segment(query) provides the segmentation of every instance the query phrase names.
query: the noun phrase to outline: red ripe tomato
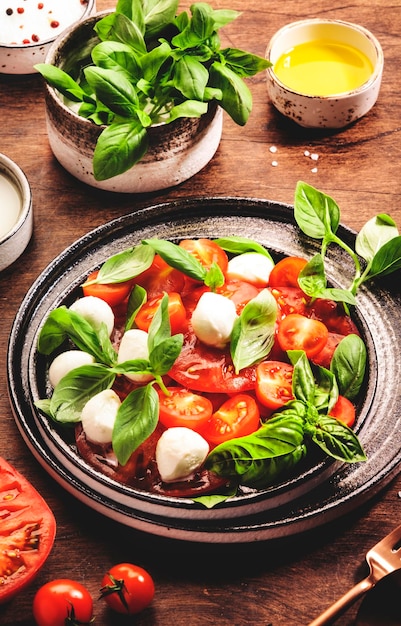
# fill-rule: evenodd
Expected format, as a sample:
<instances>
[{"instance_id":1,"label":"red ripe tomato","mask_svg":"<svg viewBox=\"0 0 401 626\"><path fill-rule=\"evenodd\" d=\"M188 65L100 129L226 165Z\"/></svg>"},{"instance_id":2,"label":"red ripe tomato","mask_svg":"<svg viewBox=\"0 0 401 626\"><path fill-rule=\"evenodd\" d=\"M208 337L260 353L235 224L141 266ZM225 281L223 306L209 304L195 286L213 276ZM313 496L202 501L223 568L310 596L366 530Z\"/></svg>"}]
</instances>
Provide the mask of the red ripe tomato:
<instances>
[{"instance_id":1,"label":"red ripe tomato","mask_svg":"<svg viewBox=\"0 0 401 626\"><path fill-rule=\"evenodd\" d=\"M260 290L256 287L245 281L237 280L227 280L224 285L216 290L218 293L232 300L236 306L236 311L239 316L245 305L259 294Z\"/></svg>"},{"instance_id":2,"label":"red ripe tomato","mask_svg":"<svg viewBox=\"0 0 401 626\"><path fill-rule=\"evenodd\" d=\"M228 399L211 417L201 431L202 436L212 445L217 445L231 439L247 435L256 431L260 425L260 413L256 402L254 398L247 394L240 393Z\"/></svg>"},{"instance_id":3,"label":"red ripe tomato","mask_svg":"<svg viewBox=\"0 0 401 626\"><path fill-rule=\"evenodd\" d=\"M186 311L180 296L178 293L172 292L167 294L168 300L168 313L172 334L177 334L186 330L187 322ZM140 330L148 331L153 318L160 305L163 295L159 295L143 305L135 318L135 323Z\"/></svg>"},{"instance_id":4,"label":"red ripe tomato","mask_svg":"<svg viewBox=\"0 0 401 626\"><path fill-rule=\"evenodd\" d=\"M47 504L26 478L19 473L8 463L0 457L0 604L9 600L17 593L30 584L44 564L53 546L56 530L55 518Z\"/></svg>"},{"instance_id":5,"label":"red ripe tomato","mask_svg":"<svg viewBox=\"0 0 401 626\"><path fill-rule=\"evenodd\" d=\"M334 417L349 427L351 427L354 425L356 417L356 410L352 402L343 396L340 395L338 398L336 403L329 413L330 417Z\"/></svg>"},{"instance_id":6,"label":"red ripe tomato","mask_svg":"<svg viewBox=\"0 0 401 626\"><path fill-rule=\"evenodd\" d=\"M143 287L147 291L148 301L165 293L176 292L180 293L184 286L186 278L184 274L178 270L168 265L159 255L155 255L151 266L144 272L135 278L135 283Z\"/></svg>"},{"instance_id":7,"label":"red ripe tomato","mask_svg":"<svg viewBox=\"0 0 401 626\"><path fill-rule=\"evenodd\" d=\"M282 287L278 288L270 288L272 294L275 298L279 308L278 318L281 319L287 315L294 313L297 313L303 315L308 315L308 303L310 299L306 295L299 287Z\"/></svg>"},{"instance_id":8,"label":"red ripe tomato","mask_svg":"<svg viewBox=\"0 0 401 626\"><path fill-rule=\"evenodd\" d=\"M277 336L279 344L284 351L291 350L304 350L308 358L312 358L316 355L323 349L327 342L328 336L328 331L326 327L322 322L295 313L286 316L280 323Z\"/></svg>"},{"instance_id":9,"label":"red ripe tomato","mask_svg":"<svg viewBox=\"0 0 401 626\"><path fill-rule=\"evenodd\" d=\"M183 248L190 253L205 267L209 269L213 263L217 263L224 274L227 271L228 265L228 258L226 253L218 244L211 240L207 239L185 239L180 241L179 246Z\"/></svg>"},{"instance_id":10,"label":"red ripe tomato","mask_svg":"<svg viewBox=\"0 0 401 626\"><path fill-rule=\"evenodd\" d=\"M93 600L88 590L83 585L76 581L68 579L57 579L44 584L37 592L33 601L33 614L37 626L65 626L67 623L85 625L89 625L93 617Z\"/></svg>"},{"instance_id":11,"label":"red ripe tomato","mask_svg":"<svg viewBox=\"0 0 401 626\"><path fill-rule=\"evenodd\" d=\"M329 369L332 358L335 350L342 339L344 339L344 335L336 333L328 332L328 338L326 344L320 352L311 359L313 363Z\"/></svg>"},{"instance_id":12,"label":"red ripe tomato","mask_svg":"<svg viewBox=\"0 0 401 626\"><path fill-rule=\"evenodd\" d=\"M298 278L301 271L307 263L305 259L298 257L290 256L292 257L285 257L276 264L272 270L269 277L269 285L271 288L290 287L299 287L298 282Z\"/></svg>"},{"instance_id":13,"label":"red ripe tomato","mask_svg":"<svg viewBox=\"0 0 401 626\"><path fill-rule=\"evenodd\" d=\"M176 387L168 387L169 394L168 396L159 389L159 420L166 428L175 427L186 427L198 431L207 421L212 416L213 408L211 401L207 398L184 388Z\"/></svg>"},{"instance_id":14,"label":"red ripe tomato","mask_svg":"<svg viewBox=\"0 0 401 626\"><path fill-rule=\"evenodd\" d=\"M337 333L345 336L349 334L359 334L359 331L350 316L345 313L343 305L331 300L321 299L317 299L311 308L310 316L320 320L324 323L330 332Z\"/></svg>"},{"instance_id":15,"label":"red ripe tomato","mask_svg":"<svg viewBox=\"0 0 401 626\"><path fill-rule=\"evenodd\" d=\"M100 590L101 596L110 608L119 613L132 615L140 612L146 608L153 600L155 589L153 580L149 573L144 569L136 565L129 563L122 563L114 566L103 576L101 589Z\"/></svg>"},{"instance_id":16,"label":"red ripe tomato","mask_svg":"<svg viewBox=\"0 0 401 626\"><path fill-rule=\"evenodd\" d=\"M126 300L132 288L132 281L126 281L121 283L99 284L101 283L87 284L89 283L97 278L98 271L94 271L88 276L87 280L82 286L84 296L95 296L107 302L112 307L114 307Z\"/></svg>"},{"instance_id":17,"label":"red ripe tomato","mask_svg":"<svg viewBox=\"0 0 401 626\"><path fill-rule=\"evenodd\" d=\"M293 367L291 364L279 361L270 360L261 362L256 369L256 396L260 403L269 408L275 410L280 408L286 404L289 400L293 399L292 388L292 383Z\"/></svg>"}]
</instances>

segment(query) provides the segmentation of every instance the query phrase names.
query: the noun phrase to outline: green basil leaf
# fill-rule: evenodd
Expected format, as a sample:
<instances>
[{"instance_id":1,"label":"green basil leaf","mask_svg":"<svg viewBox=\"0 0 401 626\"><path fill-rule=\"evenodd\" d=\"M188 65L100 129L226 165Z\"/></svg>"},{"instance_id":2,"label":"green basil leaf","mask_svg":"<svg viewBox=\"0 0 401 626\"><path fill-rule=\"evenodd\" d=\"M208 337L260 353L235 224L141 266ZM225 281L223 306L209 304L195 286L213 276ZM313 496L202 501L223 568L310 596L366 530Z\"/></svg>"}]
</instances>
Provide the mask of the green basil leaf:
<instances>
[{"instance_id":1,"label":"green basil leaf","mask_svg":"<svg viewBox=\"0 0 401 626\"><path fill-rule=\"evenodd\" d=\"M224 285L225 277L220 267L217 263L213 262L211 266L208 270L204 279L204 284L209 287L211 291L215 291L218 288Z\"/></svg>"},{"instance_id":2,"label":"green basil leaf","mask_svg":"<svg viewBox=\"0 0 401 626\"><path fill-rule=\"evenodd\" d=\"M234 48L228 48L221 51L221 56L225 59L227 66L239 76L244 77L250 77L266 69L272 65L268 60L259 56Z\"/></svg>"},{"instance_id":3,"label":"green basil leaf","mask_svg":"<svg viewBox=\"0 0 401 626\"><path fill-rule=\"evenodd\" d=\"M398 230L395 223L390 216L384 214L380 214L368 221L359 232L356 238L355 249L358 254L368 262L372 261L374 257L383 245L399 235Z\"/></svg>"},{"instance_id":4,"label":"green basil leaf","mask_svg":"<svg viewBox=\"0 0 401 626\"><path fill-rule=\"evenodd\" d=\"M270 352L273 346L275 333L275 326L277 315L277 304L275 298L268 289L263 289L258 295L245 305L240 315L235 321L232 333L230 347L231 355L237 375L240 370L263 360Z\"/></svg>"},{"instance_id":5,"label":"green basil leaf","mask_svg":"<svg viewBox=\"0 0 401 626\"><path fill-rule=\"evenodd\" d=\"M207 271L203 265L191 254L183 248L167 240L151 239L143 240L143 243L150 246L172 267L181 271L188 276L196 280L203 282L207 273Z\"/></svg>"},{"instance_id":6,"label":"green basil leaf","mask_svg":"<svg viewBox=\"0 0 401 626\"><path fill-rule=\"evenodd\" d=\"M83 408L90 398L113 385L115 378L115 374L108 368L99 364L92 364L78 367L71 371L63 377L54 390L53 394L50 401L50 411L53 419L61 423L74 423L80 421Z\"/></svg>"},{"instance_id":7,"label":"green basil leaf","mask_svg":"<svg viewBox=\"0 0 401 626\"><path fill-rule=\"evenodd\" d=\"M101 68L123 73L130 81L138 80L142 75L142 70L138 60L131 47L124 43L116 42L104 41L95 46L92 51L92 59L95 64Z\"/></svg>"},{"instance_id":8,"label":"green basil leaf","mask_svg":"<svg viewBox=\"0 0 401 626\"><path fill-rule=\"evenodd\" d=\"M278 416L272 418L251 435L227 441L213 449L207 458L205 464L206 468L220 476L235 479L241 484L260 489L265 488L277 481L280 476L287 473L305 457L307 450L304 440L303 417L299 415L293 410L289 410Z\"/></svg>"},{"instance_id":9,"label":"green basil leaf","mask_svg":"<svg viewBox=\"0 0 401 626\"><path fill-rule=\"evenodd\" d=\"M332 372L321 366L314 366L315 380L315 390L314 405L317 409L319 413L323 413L327 414L337 402L339 393L338 384L336 378Z\"/></svg>"},{"instance_id":10,"label":"green basil leaf","mask_svg":"<svg viewBox=\"0 0 401 626\"><path fill-rule=\"evenodd\" d=\"M158 395L152 385L148 384L133 391L125 398L118 410L115 424L113 429L112 442L113 450L120 464L125 465L128 461L131 455L154 431L158 422L159 404Z\"/></svg>"},{"instance_id":11,"label":"green basil leaf","mask_svg":"<svg viewBox=\"0 0 401 626\"><path fill-rule=\"evenodd\" d=\"M149 268L153 262L154 254L153 250L147 246L140 244L113 255L108 258L102 265L96 278L92 281L87 281L86 284L90 284L94 283L101 284L111 284L125 282L134 278Z\"/></svg>"},{"instance_id":12,"label":"green basil leaf","mask_svg":"<svg viewBox=\"0 0 401 626\"><path fill-rule=\"evenodd\" d=\"M99 181L108 179L124 172L128 170L132 167L143 157L147 150L148 146L148 138L146 130L139 122L133 121L132 122L114 123L104 129L98 139L93 158L94 178Z\"/></svg>"},{"instance_id":13,"label":"green basil leaf","mask_svg":"<svg viewBox=\"0 0 401 626\"><path fill-rule=\"evenodd\" d=\"M353 463L367 460L366 456L360 443L354 432L348 427L338 420L327 415L321 415L317 424L315 432L311 439L329 456L343 462Z\"/></svg>"},{"instance_id":14,"label":"green basil leaf","mask_svg":"<svg viewBox=\"0 0 401 626\"><path fill-rule=\"evenodd\" d=\"M194 48L208 39L213 33L215 29L215 23L211 14L213 9L205 3L196 3L191 6L192 17L184 30L180 33L172 38L172 45L181 49Z\"/></svg>"},{"instance_id":15,"label":"green basil leaf","mask_svg":"<svg viewBox=\"0 0 401 626\"><path fill-rule=\"evenodd\" d=\"M236 495L237 491L237 485L235 484L228 487L227 493L223 494L215 494L200 496L192 499L193 501L198 503L202 505L207 509L211 509L217 505L223 503L229 498Z\"/></svg>"},{"instance_id":16,"label":"green basil leaf","mask_svg":"<svg viewBox=\"0 0 401 626\"><path fill-rule=\"evenodd\" d=\"M168 297L166 293L162 298L149 326L148 335L148 342L149 356L155 350L158 345L171 337L171 327L168 312Z\"/></svg>"},{"instance_id":17,"label":"green basil leaf","mask_svg":"<svg viewBox=\"0 0 401 626\"><path fill-rule=\"evenodd\" d=\"M218 238L214 240L222 249L228 252L236 255L242 253L255 251L266 256L273 261L271 256L267 249L257 242L247 238L235 236L230 237Z\"/></svg>"},{"instance_id":18,"label":"green basil leaf","mask_svg":"<svg viewBox=\"0 0 401 626\"><path fill-rule=\"evenodd\" d=\"M366 347L363 341L358 335L350 334L341 340L334 352L330 367L337 381L340 394L351 400L357 396L361 388L365 376L367 356Z\"/></svg>"},{"instance_id":19,"label":"green basil leaf","mask_svg":"<svg viewBox=\"0 0 401 626\"><path fill-rule=\"evenodd\" d=\"M313 298L331 299L337 302L345 302L351 305L356 305L356 298L349 290L326 287L327 284L323 259L322 254L317 254L312 257L301 271L298 280L299 285L303 292Z\"/></svg>"},{"instance_id":20,"label":"green basil leaf","mask_svg":"<svg viewBox=\"0 0 401 626\"><path fill-rule=\"evenodd\" d=\"M300 229L307 235L313 238L319 239L323 239L331 232L336 234L340 221L340 212L338 206L331 197L319 191L306 183L299 181L296 187L294 205L294 217Z\"/></svg>"},{"instance_id":21,"label":"green basil leaf","mask_svg":"<svg viewBox=\"0 0 401 626\"><path fill-rule=\"evenodd\" d=\"M151 85L155 81L157 81L157 76L162 66L170 56L171 49L169 44L163 41L160 45L143 55L140 59L140 64L143 76Z\"/></svg>"},{"instance_id":22,"label":"green basil leaf","mask_svg":"<svg viewBox=\"0 0 401 626\"><path fill-rule=\"evenodd\" d=\"M134 359L115 364L111 370L116 374L152 374L151 367L149 360L143 359Z\"/></svg>"},{"instance_id":23,"label":"green basil leaf","mask_svg":"<svg viewBox=\"0 0 401 626\"><path fill-rule=\"evenodd\" d=\"M147 300L147 294L145 289L139 285L135 285L130 294L127 307L127 316L125 326L125 331L129 330L133 325L136 316L140 309Z\"/></svg>"},{"instance_id":24,"label":"green basil leaf","mask_svg":"<svg viewBox=\"0 0 401 626\"><path fill-rule=\"evenodd\" d=\"M179 118L186 117L200 117L207 112L208 106L207 102L201 102L194 100L188 100L184 102L174 106L169 113L169 118L165 121L171 122Z\"/></svg>"},{"instance_id":25,"label":"green basil leaf","mask_svg":"<svg viewBox=\"0 0 401 626\"><path fill-rule=\"evenodd\" d=\"M304 351L298 350L288 350L287 354L291 362L294 367L292 381L292 388L294 397L306 404L314 404L315 392L315 381L311 367Z\"/></svg>"},{"instance_id":26,"label":"green basil leaf","mask_svg":"<svg viewBox=\"0 0 401 626\"><path fill-rule=\"evenodd\" d=\"M47 83L59 91L64 96L72 102L85 102L95 107L96 103L81 87L71 76L59 68L51 65L52 64L39 63L33 67L43 76Z\"/></svg>"},{"instance_id":27,"label":"green basil leaf","mask_svg":"<svg viewBox=\"0 0 401 626\"><path fill-rule=\"evenodd\" d=\"M237 76L231 69L221 63L216 61L211 66L209 71L210 75L209 86L222 90L222 98L219 102L221 106L237 124L242 126L246 124L252 109L252 95L249 89L241 77Z\"/></svg>"},{"instance_id":28,"label":"green basil leaf","mask_svg":"<svg viewBox=\"0 0 401 626\"><path fill-rule=\"evenodd\" d=\"M372 278L375 276L384 276L393 273L401 268L401 235L393 238L382 246L375 255L372 260L368 278Z\"/></svg>"},{"instance_id":29,"label":"green basil leaf","mask_svg":"<svg viewBox=\"0 0 401 626\"><path fill-rule=\"evenodd\" d=\"M134 22L122 13L114 12L106 16L96 23L94 29L101 41L115 41L125 43L131 47L140 55L147 53L144 37L144 24Z\"/></svg>"},{"instance_id":30,"label":"green basil leaf","mask_svg":"<svg viewBox=\"0 0 401 626\"><path fill-rule=\"evenodd\" d=\"M146 35L148 39L157 37L167 26L173 22L178 8L179 0L143 0L143 7L145 19Z\"/></svg>"},{"instance_id":31,"label":"green basil leaf","mask_svg":"<svg viewBox=\"0 0 401 626\"><path fill-rule=\"evenodd\" d=\"M191 100L203 100L204 93L209 77L209 73L207 69L202 63L192 56L186 55L179 59L174 65L173 80L173 86L187 98Z\"/></svg>"},{"instance_id":32,"label":"green basil leaf","mask_svg":"<svg viewBox=\"0 0 401 626\"><path fill-rule=\"evenodd\" d=\"M113 112L120 116L127 117L135 115L138 105L138 96L136 91L131 82L121 73L99 67L94 67L90 66L84 69L85 76L89 84L96 94L97 98L109 108Z\"/></svg>"},{"instance_id":33,"label":"green basil leaf","mask_svg":"<svg viewBox=\"0 0 401 626\"><path fill-rule=\"evenodd\" d=\"M163 376L168 373L181 352L184 338L182 334L176 334L156 344L150 353L149 358L152 370L157 376Z\"/></svg>"}]
</instances>

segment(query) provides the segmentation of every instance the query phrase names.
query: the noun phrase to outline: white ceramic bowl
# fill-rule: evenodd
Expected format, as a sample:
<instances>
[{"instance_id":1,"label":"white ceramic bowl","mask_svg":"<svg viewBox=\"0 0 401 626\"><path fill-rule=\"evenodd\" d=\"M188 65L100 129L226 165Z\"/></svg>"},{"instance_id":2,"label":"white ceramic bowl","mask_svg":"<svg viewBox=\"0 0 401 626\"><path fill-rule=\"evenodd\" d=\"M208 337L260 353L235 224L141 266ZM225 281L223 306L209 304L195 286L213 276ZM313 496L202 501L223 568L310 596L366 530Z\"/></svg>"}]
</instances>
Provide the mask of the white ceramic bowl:
<instances>
[{"instance_id":1,"label":"white ceramic bowl","mask_svg":"<svg viewBox=\"0 0 401 626\"><path fill-rule=\"evenodd\" d=\"M267 69L267 83L268 93L273 104L281 113L303 127L320 128L342 128L362 117L372 108L378 97L381 83L384 61L382 49L377 39L364 27L340 20L307 19L288 24L278 31L272 38L267 48L266 57L273 65ZM306 94L289 87L280 80L273 69L281 56L297 45L319 40L355 48L370 61L373 68L371 75L362 85L349 91L320 96Z\"/></svg>"},{"instance_id":2,"label":"white ceramic bowl","mask_svg":"<svg viewBox=\"0 0 401 626\"><path fill-rule=\"evenodd\" d=\"M0 154L0 200L1 212L0 235L0 272L12 264L23 252L28 244L32 234L33 226L32 196L30 186L24 173L18 165L4 154Z\"/></svg>"},{"instance_id":3,"label":"white ceramic bowl","mask_svg":"<svg viewBox=\"0 0 401 626\"><path fill-rule=\"evenodd\" d=\"M0 74L31 74L35 73L33 66L38 63L43 62L52 43L64 30L74 22L82 20L96 11L96 0L46 0L42 2L35 0L8 0L3 3L0 21Z\"/></svg>"}]
</instances>

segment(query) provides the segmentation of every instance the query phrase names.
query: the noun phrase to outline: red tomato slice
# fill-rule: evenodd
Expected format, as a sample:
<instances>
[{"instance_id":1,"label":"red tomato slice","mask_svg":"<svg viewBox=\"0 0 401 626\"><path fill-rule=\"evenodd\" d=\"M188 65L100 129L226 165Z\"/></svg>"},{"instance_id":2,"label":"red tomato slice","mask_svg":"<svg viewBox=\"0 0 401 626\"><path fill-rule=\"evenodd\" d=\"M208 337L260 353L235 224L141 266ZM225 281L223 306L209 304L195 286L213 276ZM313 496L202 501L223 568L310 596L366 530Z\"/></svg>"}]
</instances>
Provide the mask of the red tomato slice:
<instances>
[{"instance_id":1,"label":"red tomato slice","mask_svg":"<svg viewBox=\"0 0 401 626\"><path fill-rule=\"evenodd\" d=\"M108 303L112 307L114 307L126 300L132 288L132 281L128 281L120 283L106 284L98 284L98 283L87 285L86 283L96 279L98 272L97 270L89 275L86 282L82 286L84 296L94 296L100 298Z\"/></svg>"},{"instance_id":2,"label":"red tomato slice","mask_svg":"<svg viewBox=\"0 0 401 626\"><path fill-rule=\"evenodd\" d=\"M352 402L343 396L340 395L335 405L331 410L329 416L334 417L351 428L354 425L356 417L356 410Z\"/></svg>"},{"instance_id":3,"label":"red tomato slice","mask_svg":"<svg viewBox=\"0 0 401 626\"><path fill-rule=\"evenodd\" d=\"M268 360L270 361L264 361L257 366L256 371L256 396L260 403L269 408L275 410L285 405L289 400L293 399L292 388L292 381L293 367L291 364L279 361Z\"/></svg>"},{"instance_id":4,"label":"red tomato slice","mask_svg":"<svg viewBox=\"0 0 401 626\"><path fill-rule=\"evenodd\" d=\"M250 395L241 393L229 398L210 418L201 432L202 436L212 445L217 445L231 439L247 435L256 431L260 425L260 416L258 407L254 398Z\"/></svg>"},{"instance_id":5,"label":"red tomato slice","mask_svg":"<svg viewBox=\"0 0 401 626\"><path fill-rule=\"evenodd\" d=\"M186 331L187 323L186 311L180 296L179 293L171 292L167 294L168 300L168 313L172 335ZM160 295L145 303L141 308L135 318L135 323L138 328L147 332L155 314L160 305L163 295Z\"/></svg>"},{"instance_id":6,"label":"red tomato slice","mask_svg":"<svg viewBox=\"0 0 401 626\"><path fill-rule=\"evenodd\" d=\"M295 313L286 316L280 323L278 330L278 340L280 345L283 350L304 350L309 359L319 353L327 343L328 335L328 331L326 327L322 322Z\"/></svg>"},{"instance_id":7,"label":"red tomato slice","mask_svg":"<svg viewBox=\"0 0 401 626\"><path fill-rule=\"evenodd\" d=\"M220 294L231 299L236 306L236 310L238 315L240 314L245 305L259 294L260 289L245 281L237 280L227 280L224 285L215 291Z\"/></svg>"},{"instance_id":8,"label":"red tomato slice","mask_svg":"<svg viewBox=\"0 0 401 626\"><path fill-rule=\"evenodd\" d=\"M147 291L148 301L164 293L176 292L180 293L184 286L186 278L184 274L178 270L168 265L159 255L155 255L151 266L144 272L135 278L135 283L143 287Z\"/></svg>"},{"instance_id":9,"label":"red tomato slice","mask_svg":"<svg viewBox=\"0 0 401 626\"><path fill-rule=\"evenodd\" d=\"M231 394L253 389L256 382L255 367L244 368L239 374L235 373L234 367L230 356L229 349L223 350L210 348L198 341L194 333L190 331L185 336L182 350L169 373L170 377L183 387L196 391L201 391Z\"/></svg>"},{"instance_id":10,"label":"red tomato slice","mask_svg":"<svg viewBox=\"0 0 401 626\"><path fill-rule=\"evenodd\" d=\"M303 315L308 315L308 303L311 299L298 287L282 287L278 288L271 288L271 292L277 302L279 309L278 319L280 319L290 314L296 313Z\"/></svg>"},{"instance_id":11,"label":"red tomato slice","mask_svg":"<svg viewBox=\"0 0 401 626\"><path fill-rule=\"evenodd\" d=\"M47 504L26 478L19 473L3 459L0 458L0 604L9 600L31 582L44 564L53 546L56 530L55 518Z\"/></svg>"},{"instance_id":12,"label":"red tomato slice","mask_svg":"<svg viewBox=\"0 0 401 626\"><path fill-rule=\"evenodd\" d=\"M211 416L213 412L213 407L210 400L187 389L178 387L168 387L169 394L168 396L159 389L159 420L163 426L167 428L176 427L186 427L198 432Z\"/></svg>"},{"instance_id":13,"label":"red tomato slice","mask_svg":"<svg viewBox=\"0 0 401 626\"><path fill-rule=\"evenodd\" d=\"M180 241L179 246L183 248L190 253L205 267L209 269L213 263L217 263L224 274L227 271L228 265L228 257L224 250L215 242L209 239L185 239Z\"/></svg>"},{"instance_id":14,"label":"red tomato slice","mask_svg":"<svg viewBox=\"0 0 401 626\"><path fill-rule=\"evenodd\" d=\"M340 342L345 336L337 333L328 332L328 338L326 344L320 352L311 359L315 364L329 369L332 358L335 350Z\"/></svg>"},{"instance_id":15,"label":"red tomato slice","mask_svg":"<svg viewBox=\"0 0 401 626\"><path fill-rule=\"evenodd\" d=\"M276 264L272 270L269 277L269 285L271 288L290 287L298 288L298 278L301 271L307 263L305 259L298 257L290 256L292 257L285 257Z\"/></svg>"},{"instance_id":16,"label":"red tomato slice","mask_svg":"<svg viewBox=\"0 0 401 626\"><path fill-rule=\"evenodd\" d=\"M359 334L359 331L350 316L345 313L343 305L331 300L321 299L317 299L311 307L310 316L318 319L323 322L330 332L337 333L345 336L349 334Z\"/></svg>"}]
</instances>

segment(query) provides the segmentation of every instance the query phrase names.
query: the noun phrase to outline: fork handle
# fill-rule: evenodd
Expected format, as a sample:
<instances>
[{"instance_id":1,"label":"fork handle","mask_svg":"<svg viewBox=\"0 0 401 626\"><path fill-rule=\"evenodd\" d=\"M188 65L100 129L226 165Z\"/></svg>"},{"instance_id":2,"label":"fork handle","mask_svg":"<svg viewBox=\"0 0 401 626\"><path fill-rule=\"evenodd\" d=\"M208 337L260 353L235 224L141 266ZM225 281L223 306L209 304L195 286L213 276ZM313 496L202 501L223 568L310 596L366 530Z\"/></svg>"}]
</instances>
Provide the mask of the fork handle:
<instances>
[{"instance_id":1,"label":"fork handle","mask_svg":"<svg viewBox=\"0 0 401 626\"><path fill-rule=\"evenodd\" d=\"M323 626L329 624L344 611L362 595L374 586L374 582L369 576L358 583L339 599L318 617L309 624L309 626Z\"/></svg>"}]
</instances>

